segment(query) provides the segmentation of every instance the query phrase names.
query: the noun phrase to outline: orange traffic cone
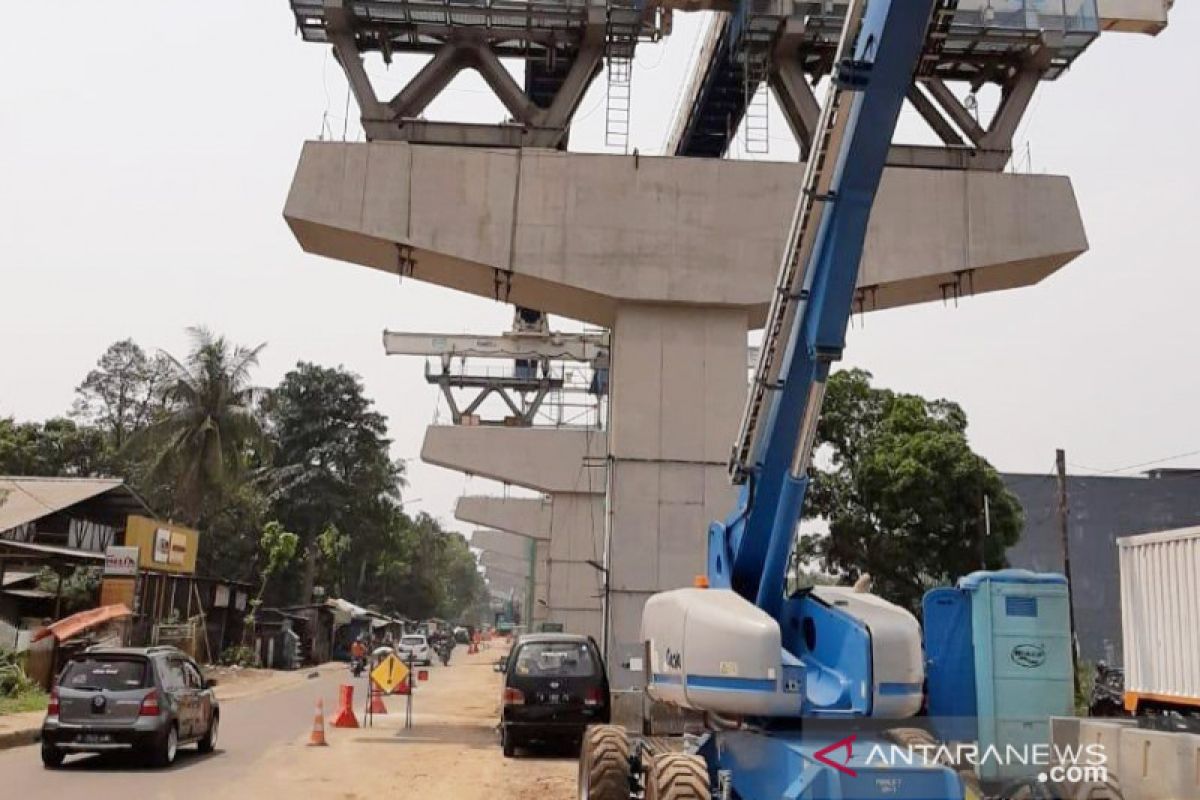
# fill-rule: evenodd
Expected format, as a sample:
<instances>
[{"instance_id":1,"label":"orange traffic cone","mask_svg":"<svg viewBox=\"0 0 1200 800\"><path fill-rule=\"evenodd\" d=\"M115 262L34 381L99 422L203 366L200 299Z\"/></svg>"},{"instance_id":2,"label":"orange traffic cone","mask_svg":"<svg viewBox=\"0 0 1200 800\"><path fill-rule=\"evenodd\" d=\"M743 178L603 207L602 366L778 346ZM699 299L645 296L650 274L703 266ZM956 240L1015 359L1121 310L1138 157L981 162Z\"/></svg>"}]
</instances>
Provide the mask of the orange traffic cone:
<instances>
[{"instance_id":1,"label":"orange traffic cone","mask_svg":"<svg viewBox=\"0 0 1200 800\"><path fill-rule=\"evenodd\" d=\"M370 690L370 701L369 710L372 715L377 714L388 714L387 709L382 700L383 692L381 688L376 687L372 680L372 686Z\"/></svg>"},{"instance_id":2,"label":"orange traffic cone","mask_svg":"<svg viewBox=\"0 0 1200 800\"><path fill-rule=\"evenodd\" d=\"M327 742L325 737L323 703L323 700L319 697L316 703L315 716L308 746L326 746Z\"/></svg>"},{"instance_id":3,"label":"orange traffic cone","mask_svg":"<svg viewBox=\"0 0 1200 800\"><path fill-rule=\"evenodd\" d=\"M352 709L353 701L353 685L342 685L340 688L339 703L340 707L332 723L333 727L340 728L358 728L359 724Z\"/></svg>"}]
</instances>

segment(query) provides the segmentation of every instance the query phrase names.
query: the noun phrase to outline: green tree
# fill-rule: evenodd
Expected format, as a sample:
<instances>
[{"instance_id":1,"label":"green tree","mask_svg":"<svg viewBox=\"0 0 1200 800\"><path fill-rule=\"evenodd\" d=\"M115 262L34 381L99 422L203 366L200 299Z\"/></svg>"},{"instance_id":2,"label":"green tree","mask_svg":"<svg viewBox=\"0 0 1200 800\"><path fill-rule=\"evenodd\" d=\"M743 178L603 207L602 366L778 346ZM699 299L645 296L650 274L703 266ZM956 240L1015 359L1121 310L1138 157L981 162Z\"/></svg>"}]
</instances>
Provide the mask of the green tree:
<instances>
[{"instance_id":1,"label":"green tree","mask_svg":"<svg viewBox=\"0 0 1200 800\"><path fill-rule=\"evenodd\" d=\"M440 617L453 620L461 618L486 599L486 585L478 570L478 564L465 539L457 533L445 530L436 519L424 512L412 518L400 515L391 531L389 544L379 552L373 579L367 586L370 596L379 604L412 618Z\"/></svg>"},{"instance_id":2,"label":"green tree","mask_svg":"<svg viewBox=\"0 0 1200 800\"><path fill-rule=\"evenodd\" d=\"M295 558L298 548L299 538L296 534L286 530L279 522L272 520L265 525L260 535L259 545L264 562L260 574L260 590L253 602L255 610L260 605L270 578L277 574Z\"/></svg>"},{"instance_id":3,"label":"green tree","mask_svg":"<svg viewBox=\"0 0 1200 800\"><path fill-rule=\"evenodd\" d=\"M102 576L102 570L96 568L76 567L71 572L60 575L47 566L38 571L37 580L38 588L43 591L54 593L59 597L59 618L94 607L98 601Z\"/></svg>"},{"instance_id":4,"label":"green tree","mask_svg":"<svg viewBox=\"0 0 1200 800\"><path fill-rule=\"evenodd\" d=\"M170 361L162 354L150 357L130 338L111 344L75 391L77 397L71 414L104 431L114 450L120 451L134 434L148 426L163 411L165 391L172 376Z\"/></svg>"},{"instance_id":5,"label":"green tree","mask_svg":"<svg viewBox=\"0 0 1200 800\"><path fill-rule=\"evenodd\" d=\"M300 591L290 599L308 602L316 579L320 553L318 539L331 525L350 536L349 547L338 556L337 575L327 576L364 602L365 581L381 550L387 547L396 524L403 477L403 465L391 459L386 419L365 395L360 378L341 368L331 368L300 362L267 397L266 406L275 446L270 498L274 514L300 536L304 563L295 583Z\"/></svg>"},{"instance_id":6,"label":"green tree","mask_svg":"<svg viewBox=\"0 0 1200 800\"><path fill-rule=\"evenodd\" d=\"M174 513L191 524L200 523L206 504L246 477L246 471L265 444L256 402L260 391L251 384L251 374L265 345L249 348L237 346L203 328L189 328L193 348L183 361L167 354L169 377L164 395L166 406L160 417L129 440L145 464L143 482L168 488Z\"/></svg>"},{"instance_id":7,"label":"green tree","mask_svg":"<svg viewBox=\"0 0 1200 800\"><path fill-rule=\"evenodd\" d=\"M111 474L113 454L102 432L95 428L78 425L74 420L63 418L52 418L43 423L18 423L9 417L0 420L0 474L57 477L86 477Z\"/></svg>"},{"instance_id":8,"label":"green tree","mask_svg":"<svg viewBox=\"0 0 1200 800\"><path fill-rule=\"evenodd\" d=\"M828 455L829 469L816 468L808 500L808 515L823 518L829 525L828 535L802 535L797 547L800 563L815 563L852 581L865 572L871 575L877 593L916 612L925 591L982 567L992 569L1006 566L1005 550L1018 540L1023 523L1021 507L989 463L971 450L967 438L967 417L960 405L944 400L930 400L871 386L871 375L859 369L831 375L818 432L821 460ZM991 537L983 537L983 508L986 496L990 505Z\"/></svg>"},{"instance_id":9,"label":"green tree","mask_svg":"<svg viewBox=\"0 0 1200 800\"><path fill-rule=\"evenodd\" d=\"M477 560L463 537L454 533L447 533L447 544L442 553L442 562L439 569L442 583L437 616L451 620L461 619L486 598L487 590L485 582L479 571Z\"/></svg>"},{"instance_id":10,"label":"green tree","mask_svg":"<svg viewBox=\"0 0 1200 800\"><path fill-rule=\"evenodd\" d=\"M317 536L316 547L320 562L318 573L319 577L330 585L335 595L341 595L342 564L351 547L351 541L349 536L343 533L334 525L330 524Z\"/></svg>"}]
</instances>

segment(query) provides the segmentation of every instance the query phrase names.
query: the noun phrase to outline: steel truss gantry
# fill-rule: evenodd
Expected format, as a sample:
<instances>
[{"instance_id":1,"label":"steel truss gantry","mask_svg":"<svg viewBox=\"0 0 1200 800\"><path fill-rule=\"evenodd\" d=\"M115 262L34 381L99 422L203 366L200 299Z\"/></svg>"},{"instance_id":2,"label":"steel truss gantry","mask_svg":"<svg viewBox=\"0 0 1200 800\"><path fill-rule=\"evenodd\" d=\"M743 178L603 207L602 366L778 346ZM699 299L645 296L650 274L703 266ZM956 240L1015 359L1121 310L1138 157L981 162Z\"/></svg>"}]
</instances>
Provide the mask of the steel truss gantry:
<instances>
[{"instance_id":1,"label":"steel truss gantry","mask_svg":"<svg viewBox=\"0 0 1200 800\"><path fill-rule=\"evenodd\" d=\"M939 0L921 63L907 99L942 142L942 146L896 145L890 150L889 165L933 168L1002 170L1011 156L1013 136L1039 82L1059 77L1101 32L1096 0L1007 0L1001 3L984 0ZM812 87L829 76L847 0L739 0L732 9L714 16L701 47L701 58L668 139L668 154L719 158L725 154L762 80L769 83L806 159L820 110ZM989 84L1000 89L1000 101L990 120L979 120L975 94ZM704 4L718 11L730 3Z\"/></svg>"},{"instance_id":2,"label":"steel truss gantry","mask_svg":"<svg viewBox=\"0 0 1200 800\"><path fill-rule=\"evenodd\" d=\"M631 0L289 0L304 40L330 44L351 85L368 139L476 146L565 148L570 122L585 92L608 58L610 70L623 70L626 76L638 40L658 40L669 21L669 11L659 7L642 8ZM428 121L421 115L462 69L476 69L511 115L510 121L494 124ZM433 56L410 82L389 101L378 98L363 63L363 53L378 52L389 65L396 54L423 54ZM501 62L502 57L525 61L524 87L518 83Z\"/></svg>"},{"instance_id":3,"label":"steel truss gantry","mask_svg":"<svg viewBox=\"0 0 1200 800\"><path fill-rule=\"evenodd\" d=\"M439 386L447 402L454 425L496 425L530 427L535 425L547 399L553 392L603 396L606 391L609 352L608 335L603 333L566 334L537 329L517 330L495 336L384 332L384 346L387 354L433 357L437 359L436 366L427 361L425 370L426 382ZM479 412L487 399L494 396L499 398L511 413L499 419L482 416ZM512 367L469 369L464 361L468 358L511 361ZM588 380L569 380L561 362L579 362L591 374ZM460 404L456 393L460 389L474 392L466 404ZM591 402L584 407L594 409L597 403Z\"/></svg>"}]
</instances>

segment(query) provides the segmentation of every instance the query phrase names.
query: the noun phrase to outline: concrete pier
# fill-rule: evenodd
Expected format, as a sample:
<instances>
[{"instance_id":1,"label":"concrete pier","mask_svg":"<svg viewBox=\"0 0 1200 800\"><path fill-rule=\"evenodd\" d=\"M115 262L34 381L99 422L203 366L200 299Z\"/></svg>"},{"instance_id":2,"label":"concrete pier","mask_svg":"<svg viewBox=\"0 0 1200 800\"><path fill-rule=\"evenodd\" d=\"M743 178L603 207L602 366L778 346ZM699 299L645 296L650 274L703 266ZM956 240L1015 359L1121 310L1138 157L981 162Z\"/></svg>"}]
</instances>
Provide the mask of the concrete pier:
<instances>
[{"instance_id":1,"label":"concrete pier","mask_svg":"<svg viewBox=\"0 0 1200 800\"><path fill-rule=\"evenodd\" d=\"M306 251L611 328L611 383L607 432L532 428L432 427L421 454L427 462L545 493L550 500L463 499L458 518L538 539L548 574L538 608L571 630L605 636L611 668L636 648L642 602L653 591L686 585L703 569L707 522L727 514L734 495L725 478L725 464L745 398L747 332L762 324L801 178L802 165L722 160L584 155L549 150L461 148L382 142L355 144L321 142L305 145L284 215ZM1064 177L891 167L887 172L871 220L856 301L861 312L1021 287L1038 282L1088 249L1070 181ZM614 687L633 685L634 677L613 668ZM609 595L608 631L600 630L604 595Z\"/></svg>"}]
</instances>

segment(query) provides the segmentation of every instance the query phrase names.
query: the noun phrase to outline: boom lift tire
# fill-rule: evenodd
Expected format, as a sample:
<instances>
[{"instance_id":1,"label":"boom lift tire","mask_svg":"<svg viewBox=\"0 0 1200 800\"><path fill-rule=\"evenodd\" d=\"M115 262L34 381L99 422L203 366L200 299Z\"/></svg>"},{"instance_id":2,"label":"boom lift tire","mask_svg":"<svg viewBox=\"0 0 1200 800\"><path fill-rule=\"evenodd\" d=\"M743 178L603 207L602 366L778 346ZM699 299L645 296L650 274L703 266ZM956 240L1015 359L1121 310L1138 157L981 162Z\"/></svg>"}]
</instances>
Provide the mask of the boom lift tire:
<instances>
[{"instance_id":1,"label":"boom lift tire","mask_svg":"<svg viewBox=\"0 0 1200 800\"><path fill-rule=\"evenodd\" d=\"M650 759L645 778L645 800L712 800L707 766L701 756L673 753L654 756Z\"/></svg>"},{"instance_id":2,"label":"boom lift tire","mask_svg":"<svg viewBox=\"0 0 1200 800\"><path fill-rule=\"evenodd\" d=\"M622 727L614 725L597 725L586 728L580 749L578 785L580 800L630 800L630 759L631 747L628 735Z\"/></svg>"}]
</instances>

